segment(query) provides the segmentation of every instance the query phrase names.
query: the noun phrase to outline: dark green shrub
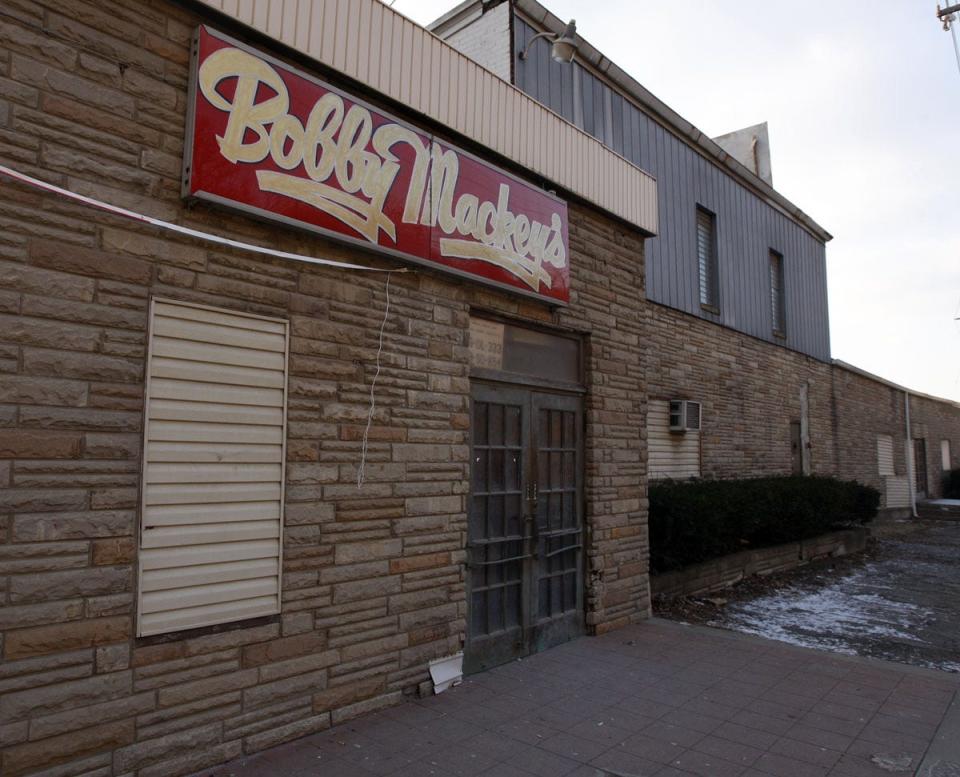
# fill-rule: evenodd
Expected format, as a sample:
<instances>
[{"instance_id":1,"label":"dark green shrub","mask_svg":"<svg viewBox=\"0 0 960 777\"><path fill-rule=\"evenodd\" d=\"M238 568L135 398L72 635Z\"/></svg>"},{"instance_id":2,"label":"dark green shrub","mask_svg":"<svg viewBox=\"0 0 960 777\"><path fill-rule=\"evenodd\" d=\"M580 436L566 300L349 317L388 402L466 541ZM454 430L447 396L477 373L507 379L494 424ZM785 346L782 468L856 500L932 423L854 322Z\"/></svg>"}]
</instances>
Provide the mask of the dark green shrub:
<instances>
[{"instance_id":1,"label":"dark green shrub","mask_svg":"<svg viewBox=\"0 0 960 777\"><path fill-rule=\"evenodd\" d=\"M851 523L864 523L875 517L880 501L879 490L853 482L827 477L782 476L737 480L662 481L651 484L649 491L649 522L652 572L662 572L726 555L748 548L769 546L812 537Z\"/></svg>"},{"instance_id":2,"label":"dark green shrub","mask_svg":"<svg viewBox=\"0 0 960 777\"><path fill-rule=\"evenodd\" d=\"M960 469L955 469L944 473L943 488L944 498L955 499L960 499Z\"/></svg>"}]
</instances>

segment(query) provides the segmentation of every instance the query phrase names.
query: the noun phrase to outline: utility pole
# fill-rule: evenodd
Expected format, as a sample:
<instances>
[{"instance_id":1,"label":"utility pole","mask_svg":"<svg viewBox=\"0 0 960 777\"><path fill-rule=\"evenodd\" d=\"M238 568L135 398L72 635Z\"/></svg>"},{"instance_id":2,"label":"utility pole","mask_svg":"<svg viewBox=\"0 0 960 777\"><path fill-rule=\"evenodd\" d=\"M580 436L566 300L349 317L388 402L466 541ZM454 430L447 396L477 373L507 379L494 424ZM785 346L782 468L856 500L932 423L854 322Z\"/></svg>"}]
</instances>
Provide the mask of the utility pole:
<instances>
[{"instance_id":1,"label":"utility pole","mask_svg":"<svg viewBox=\"0 0 960 777\"><path fill-rule=\"evenodd\" d=\"M937 18L942 22L944 31L951 33L957 61L958 69L960 71L960 38L958 38L958 15L960 15L960 3L947 6L942 9L937 4Z\"/></svg>"}]
</instances>

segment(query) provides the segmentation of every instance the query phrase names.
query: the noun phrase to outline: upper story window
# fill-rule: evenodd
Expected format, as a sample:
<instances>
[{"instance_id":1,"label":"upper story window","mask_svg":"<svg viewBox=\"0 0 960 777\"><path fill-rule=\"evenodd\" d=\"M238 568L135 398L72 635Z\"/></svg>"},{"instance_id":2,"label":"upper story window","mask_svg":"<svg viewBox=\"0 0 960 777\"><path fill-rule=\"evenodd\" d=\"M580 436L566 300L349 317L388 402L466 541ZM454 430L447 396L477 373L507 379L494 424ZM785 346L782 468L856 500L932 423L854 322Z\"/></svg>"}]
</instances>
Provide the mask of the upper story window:
<instances>
[{"instance_id":1,"label":"upper story window","mask_svg":"<svg viewBox=\"0 0 960 777\"><path fill-rule=\"evenodd\" d=\"M786 317L785 304L784 281L783 256L776 251L770 250L769 257L770 297L772 328L773 333L778 336L786 336Z\"/></svg>"},{"instance_id":2,"label":"upper story window","mask_svg":"<svg viewBox=\"0 0 960 777\"><path fill-rule=\"evenodd\" d=\"M719 309L717 256L716 241L716 216L698 205L696 222L697 236L697 248L699 272L699 280L700 302L703 307L715 310Z\"/></svg>"}]
</instances>

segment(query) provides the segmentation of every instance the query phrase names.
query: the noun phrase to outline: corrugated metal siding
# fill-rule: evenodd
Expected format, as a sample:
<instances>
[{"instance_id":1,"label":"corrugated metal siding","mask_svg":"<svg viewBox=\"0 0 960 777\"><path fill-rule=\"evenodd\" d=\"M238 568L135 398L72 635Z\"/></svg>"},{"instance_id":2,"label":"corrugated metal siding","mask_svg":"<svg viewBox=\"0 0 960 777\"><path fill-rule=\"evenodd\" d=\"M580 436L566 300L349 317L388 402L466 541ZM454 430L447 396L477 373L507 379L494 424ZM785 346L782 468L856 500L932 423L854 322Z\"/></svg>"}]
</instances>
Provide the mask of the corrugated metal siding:
<instances>
[{"instance_id":1,"label":"corrugated metal siding","mask_svg":"<svg viewBox=\"0 0 960 777\"><path fill-rule=\"evenodd\" d=\"M671 433L669 429L669 401L659 400L651 400L648 405L648 476L652 479L686 479L700 476L700 431L688 431L682 434Z\"/></svg>"},{"instance_id":2,"label":"corrugated metal siding","mask_svg":"<svg viewBox=\"0 0 960 777\"><path fill-rule=\"evenodd\" d=\"M885 476L895 476L893 440L890 435L877 435L878 474Z\"/></svg>"},{"instance_id":3,"label":"corrugated metal siding","mask_svg":"<svg viewBox=\"0 0 960 777\"><path fill-rule=\"evenodd\" d=\"M483 68L417 24L375 0L204 0L205 4L416 110L650 233L658 231L656 179L619 156L570 123ZM309 17L309 24L297 21Z\"/></svg>"},{"instance_id":4,"label":"corrugated metal siding","mask_svg":"<svg viewBox=\"0 0 960 777\"><path fill-rule=\"evenodd\" d=\"M533 42L527 60L514 59L516 85L658 179L660 235L648 241L645 246L647 298L829 362L830 352L825 247L822 241L710 161L580 65L572 65L573 77L562 81L557 72L564 67L550 60L550 42L542 38ZM716 214L719 316L700 309L696 242L696 209L697 203ZM772 249L784 256L784 287L786 338L775 337L769 298L768 252ZM532 27L515 15L515 51L522 51L536 33Z\"/></svg>"},{"instance_id":5,"label":"corrugated metal siding","mask_svg":"<svg viewBox=\"0 0 960 777\"><path fill-rule=\"evenodd\" d=\"M284 469L287 348L287 322L194 305L155 300L151 309L139 574L138 635L151 635L279 612Z\"/></svg>"}]
</instances>

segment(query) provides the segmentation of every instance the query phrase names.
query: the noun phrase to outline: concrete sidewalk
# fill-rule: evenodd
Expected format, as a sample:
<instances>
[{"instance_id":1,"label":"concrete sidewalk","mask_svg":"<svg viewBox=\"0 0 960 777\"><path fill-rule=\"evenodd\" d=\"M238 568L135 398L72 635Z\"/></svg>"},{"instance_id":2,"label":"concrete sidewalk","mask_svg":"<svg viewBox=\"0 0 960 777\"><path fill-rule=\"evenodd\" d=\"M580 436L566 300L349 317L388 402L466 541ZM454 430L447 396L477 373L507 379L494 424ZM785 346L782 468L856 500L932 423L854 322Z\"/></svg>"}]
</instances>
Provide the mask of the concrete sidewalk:
<instances>
[{"instance_id":1,"label":"concrete sidewalk","mask_svg":"<svg viewBox=\"0 0 960 777\"><path fill-rule=\"evenodd\" d=\"M858 777L921 774L932 776L960 774L951 748L960 738L960 704L952 705L960 688L960 675L874 660L836 655L729 632L655 619L596 638L586 638L467 679L461 686L439 696L411 702L200 774L221 777L289 776L494 777L639 777L695 774L704 777Z\"/></svg>"}]
</instances>

